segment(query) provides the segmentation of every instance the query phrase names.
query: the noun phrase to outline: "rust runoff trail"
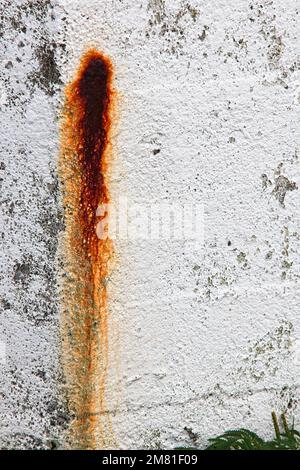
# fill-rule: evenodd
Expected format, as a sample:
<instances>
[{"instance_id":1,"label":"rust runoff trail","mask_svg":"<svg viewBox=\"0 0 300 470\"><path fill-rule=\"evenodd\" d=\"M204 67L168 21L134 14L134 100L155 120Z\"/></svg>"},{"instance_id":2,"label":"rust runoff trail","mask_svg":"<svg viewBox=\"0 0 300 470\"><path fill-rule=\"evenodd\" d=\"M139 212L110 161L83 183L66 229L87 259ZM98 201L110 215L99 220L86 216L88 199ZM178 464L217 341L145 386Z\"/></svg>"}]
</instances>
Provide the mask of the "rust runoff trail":
<instances>
[{"instance_id":1,"label":"rust runoff trail","mask_svg":"<svg viewBox=\"0 0 300 470\"><path fill-rule=\"evenodd\" d=\"M97 215L97 206L110 203L107 173L111 156L110 136L114 93L112 86L113 68L111 60L95 49L90 49L82 58L74 81L67 86L61 133L61 148L59 171L61 181L66 225L63 249L64 275L62 279L62 303L63 307L62 322L63 360L66 379L69 407L73 417L68 434L68 445L73 448L82 449L110 448L115 445L112 429L106 402L106 381L108 365L108 328L107 281L113 256L113 242L105 233L99 238L96 232L97 223L105 227L104 220L108 214Z\"/></svg>"}]
</instances>

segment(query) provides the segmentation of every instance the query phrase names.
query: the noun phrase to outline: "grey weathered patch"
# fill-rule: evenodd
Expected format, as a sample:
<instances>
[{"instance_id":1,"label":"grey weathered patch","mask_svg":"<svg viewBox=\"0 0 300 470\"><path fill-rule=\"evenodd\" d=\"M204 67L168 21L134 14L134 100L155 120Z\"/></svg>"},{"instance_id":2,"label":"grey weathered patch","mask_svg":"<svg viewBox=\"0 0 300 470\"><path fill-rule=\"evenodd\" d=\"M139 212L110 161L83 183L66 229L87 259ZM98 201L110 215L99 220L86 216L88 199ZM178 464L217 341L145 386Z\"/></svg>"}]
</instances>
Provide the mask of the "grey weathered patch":
<instances>
[{"instance_id":1,"label":"grey weathered patch","mask_svg":"<svg viewBox=\"0 0 300 470\"><path fill-rule=\"evenodd\" d=\"M161 449L163 448L162 441L161 437L162 433L159 429L150 429L146 435L144 437L144 444L143 448L146 449Z\"/></svg>"},{"instance_id":2,"label":"grey weathered patch","mask_svg":"<svg viewBox=\"0 0 300 470\"><path fill-rule=\"evenodd\" d=\"M250 346L246 356L243 360L244 365L238 368L236 376L243 378L247 377L256 382L263 380L267 376L275 376L279 369L279 364L284 358L286 359L290 356L292 343L291 337L293 330L293 325L289 322L284 320L279 326L272 331L269 332Z\"/></svg>"},{"instance_id":3,"label":"grey weathered patch","mask_svg":"<svg viewBox=\"0 0 300 470\"><path fill-rule=\"evenodd\" d=\"M13 279L15 283L20 284L23 288L27 286L30 281L30 277L32 268L32 265L30 259L29 259L24 260L24 261L16 263L14 273Z\"/></svg>"},{"instance_id":4,"label":"grey weathered patch","mask_svg":"<svg viewBox=\"0 0 300 470\"><path fill-rule=\"evenodd\" d=\"M161 51L178 56L183 54L183 49L189 29L189 25L196 22L199 12L198 8L197 8L186 1L182 1L176 11L170 10L168 9L164 0L149 0L147 9L149 13L148 27L146 30L146 38L155 37L159 38L163 44L163 49ZM204 26L203 31L199 38L202 42L206 37L208 26Z\"/></svg>"},{"instance_id":5,"label":"grey weathered patch","mask_svg":"<svg viewBox=\"0 0 300 470\"><path fill-rule=\"evenodd\" d=\"M5 436L2 440L1 446L1 450L12 450L16 449L21 450L45 450L49 448L45 440L37 436L23 432L17 432Z\"/></svg>"},{"instance_id":6,"label":"grey weathered patch","mask_svg":"<svg viewBox=\"0 0 300 470\"><path fill-rule=\"evenodd\" d=\"M278 35L278 34L275 27L273 27L273 33L271 36L271 43L267 54L270 65L270 68L274 68L278 67L280 60L284 50L284 46L282 38L282 36Z\"/></svg>"},{"instance_id":7,"label":"grey weathered patch","mask_svg":"<svg viewBox=\"0 0 300 470\"><path fill-rule=\"evenodd\" d=\"M0 339L6 345L6 361L0 369L1 398L2 402L1 419L2 426L1 441L2 448L14 449L54 449L62 447L63 434L69 419L64 395L59 393L64 380L60 371L59 358L59 322L56 254L59 234L63 227L56 173L56 164L58 129L55 119L58 94L54 95L61 87L59 70L56 64L56 56L61 53L63 40L60 33L58 46L56 32L53 26L54 15L60 16L61 9L55 0L17 1L1 0L2 16L1 32L2 36L1 49L3 64L0 86L0 101L4 127L1 145L0 181L3 185L1 197L3 227L1 231L2 242L1 285L0 307L3 326Z\"/></svg>"},{"instance_id":8,"label":"grey weathered patch","mask_svg":"<svg viewBox=\"0 0 300 470\"><path fill-rule=\"evenodd\" d=\"M204 27L202 31L201 35L198 36L201 42L202 40L202 42L206 39L207 35L207 32L209 28L207 25L204 25Z\"/></svg>"},{"instance_id":9,"label":"grey weathered patch","mask_svg":"<svg viewBox=\"0 0 300 470\"><path fill-rule=\"evenodd\" d=\"M284 167L284 163L280 162L274 170L274 178L272 182L265 173L261 175L262 187L263 190L266 191L271 187L273 188L271 192L267 192L270 194L279 202L280 206L285 207L285 199L288 192L293 191L298 189L296 182L290 180L287 176L283 175ZM298 160L297 149L291 158L285 157L284 162L292 165L297 163Z\"/></svg>"},{"instance_id":10,"label":"grey weathered patch","mask_svg":"<svg viewBox=\"0 0 300 470\"><path fill-rule=\"evenodd\" d=\"M274 196L279 202L282 207L285 207L285 201L286 193L289 191L293 191L297 189L298 189L297 184L294 182L289 180L286 176L282 175L279 175L275 180L275 186L272 192Z\"/></svg>"},{"instance_id":11,"label":"grey weathered patch","mask_svg":"<svg viewBox=\"0 0 300 470\"><path fill-rule=\"evenodd\" d=\"M186 432L190 440L193 444L197 444L197 443L199 439L199 434L194 432L192 428L185 426L184 429Z\"/></svg>"},{"instance_id":12,"label":"grey weathered patch","mask_svg":"<svg viewBox=\"0 0 300 470\"><path fill-rule=\"evenodd\" d=\"M18 4L6 0L2 0L1 5L3 7L1 37L2 35L1 52L5 61L1 76L1 104L6 107L18 107L19 112L23 111L31 99L36 86L52 97L61 83L59 69L56 62L56 55L61 53L62 44L53 40L53 34L49 25L55 18L53 11L56 4L56 0L28 1ZM17 48L12 46L16 44Z\"/></svg>"},{"instance_id":13,"label":"grey weathered patch","mask_svg":"<svg viewBox=\"0 0 300 470\"><path fill-rule=\"evenodd\" d=\"M283 412L288 412L286 411L292 412L296 410L299 403L299 396L296 383L292 385L286 385L281 388L277 393L277 398L280 405L280 407Z\"/></svg>"},{"instance_id":14,"label":"grey weathered patch","mask_svg":"<svg viewBox=\"0 0 300 470\"><path fill-rule=\"evenodd\" d=\"M294 262L290 260L290 235L289 230L287 226L285 226L282 230L281 232L283 236L283 240L281 254L281 277L284 281L287 277L288 272L292 267Z\"/></svg>"},{"instance_id":15,"label":"grey weathered patch","mask_svg":"<svg viewBox=\"0 0 300 470\"><path fill-rule=\"evenodd\" d=\"M224 291L229 292L235 283L238 277L238 271L245 269L237 260L235 254L237 250L233 248L231 259L221 259L221 252L213 243L209 246L207 246L207 250L203 260L201 260L201 264L195 264L192 268L195 279L195 285L194 292L196 295L197 301L201 302L209 300L216 300L222 296ZM206 257L210 259L212 255L214 258L214 263L207 263Z\"/></svg>"},{"instance_id":16,"label":"grey weathered patch","mask_svg":"<svg viewBox=\"0 0 300 470\"><path fill-rule=\"evenodd\" d=\"M248 264L247 257L245 252L240 251L238 255L237 254L237 259L238 263L242 265L244 269L248 267Z\"/></svg>"},{"instance_id":17,"label":"grey weathered patch","mask_svg":"<svg viewBox=\"0 0 300 470\"><path fill-rule=\"evenodd\" d=\"M272 183L266 174L262 174L261 177L262 183L262 187L264 190L268 188L270 186L272 186Z\"/></svg>"},{"instance_id":18,"label":"grey weathered patch","mask_svg":"<svg viewBox=\"0 0 300 470\"><path fill-rule=\"evenodd\" d=\"M279 67L281 57L284 51L284 45L282 36L279 32L277 26L275 22L276 16L273 10L273 1L266 2L262 2L258 1L252 3L252 11L255 15L260 25L260 32L264 39L266 43L266 53L270 69L275 69Z\"/></svg>"},{"instance_id":19,"label":"grey weathered patch","mask_svg":"<svg viewBox=\"0 0 300 470\"><path fill-rule=\"evenodd\" d=\"M269 250L265 256L265 259L268 260L270 260L272 257L274 253L274 252L272 249L270 252Z\"/></svg>"},{"instance_id":20,"label":"grey weathered patch","mask_svg":"<svg viewBox=\"0 0 300 470\"><path fill-rule=\"evenodd\" d=\"M38 45L35 50L35 55L38 61L39 67L34 71L28 74L28 79L32 82L33 86L37 85L41 89L48 95L53 96L55 92L56 88L55 86L61 84L60 72L56 62L55 56L55 52L57 47L53 41L49 43L46 41Z\"/></svg>"}]
</instances>

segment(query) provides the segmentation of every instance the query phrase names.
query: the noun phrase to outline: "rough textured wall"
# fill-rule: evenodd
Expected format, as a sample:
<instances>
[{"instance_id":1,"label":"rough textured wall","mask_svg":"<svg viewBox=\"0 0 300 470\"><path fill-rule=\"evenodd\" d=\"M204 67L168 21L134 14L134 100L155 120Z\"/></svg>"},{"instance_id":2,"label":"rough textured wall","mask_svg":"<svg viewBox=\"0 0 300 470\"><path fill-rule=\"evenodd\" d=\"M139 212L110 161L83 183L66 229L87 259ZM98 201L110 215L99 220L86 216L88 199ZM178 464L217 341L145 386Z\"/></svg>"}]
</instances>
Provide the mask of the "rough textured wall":
<instances>
[{"instance_id":1,"label":"rough textured wall","mask_svg":"<svg viewBox=\"0 0 300 470\"><path fill-rule=\"evenodd\" d=\"M288 411L288 418L300 421L299 394L300 333L299 308L299 208L300 14L296 0L151 0L147 1L87 0L1 0L1 190L1 340L7 350L0 363L1 405L1 445L5 448L62 448L66 430L72 417L67 408L63 371L60 363L59 288L60 260L57 249L64 227L56 169L59 150L59 123L66 84L72 79L81 57L89 45L98 48L110 57L115 67L115 85L119 94L119 121L114 143L117 150L111 184L113 197L126 195L130 202L191 201L205 205L204 247L200 249L185 241L116 240L117 263L107 285L110 293L110 364L107 397L116 440L121 448L170 447L181 444L204 445L209 436L231 427L250 427L265 436L271 436L270 411Z\"/></svg>"}]
</instances>

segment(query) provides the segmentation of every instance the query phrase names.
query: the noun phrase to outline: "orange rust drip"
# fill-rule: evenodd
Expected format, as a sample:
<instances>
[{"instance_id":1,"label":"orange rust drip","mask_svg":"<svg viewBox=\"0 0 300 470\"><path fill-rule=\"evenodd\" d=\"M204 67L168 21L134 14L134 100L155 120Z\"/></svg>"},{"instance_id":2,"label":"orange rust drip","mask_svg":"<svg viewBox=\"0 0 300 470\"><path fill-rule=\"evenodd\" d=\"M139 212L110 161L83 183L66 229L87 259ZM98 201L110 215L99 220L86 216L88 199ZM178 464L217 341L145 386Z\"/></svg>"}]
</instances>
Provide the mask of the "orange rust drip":
<instances>
[{"instance_id":1,"label":"orange rust drip","mask_svg":"<svg viewBox=\"0 0 300 470\"><path fill-rule=\"evenodd\" d=\"M114 93L112 86L113 68L110 60L98 51L91 49L83 56L75 80L66 88L66 101L61 136L62 142L59 170L62 183L66 225L63 252L66 276L62 284L63 308L63 353L70 408L74 416L70 429L69 438L71 447L93 449L110 447L114 445L112 429L106 404L106 383L108 364L108 334L107 279L113 254L113 243L108 237L99 240L96 231L97 223L107 215L100 217L96 216L98 205L109 203L109 193L107 185L107 173L111 152L110 136L111 128L111 117Z\"/></svg>"}]
</instances>

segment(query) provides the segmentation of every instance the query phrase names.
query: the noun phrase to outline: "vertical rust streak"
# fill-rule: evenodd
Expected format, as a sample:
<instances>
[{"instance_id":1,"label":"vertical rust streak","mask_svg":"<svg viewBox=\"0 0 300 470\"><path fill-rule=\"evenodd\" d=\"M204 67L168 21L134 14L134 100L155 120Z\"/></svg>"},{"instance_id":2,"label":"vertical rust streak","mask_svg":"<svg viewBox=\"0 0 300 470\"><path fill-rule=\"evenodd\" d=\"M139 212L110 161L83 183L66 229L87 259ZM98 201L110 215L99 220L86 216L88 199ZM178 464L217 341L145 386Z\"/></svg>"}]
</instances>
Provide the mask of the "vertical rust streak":
<instances>
[{"instance_id":1,"label":"vertical rust streak","mask_svg":"<svg viewBox=\"0 0 300 470\"><path fill-rule=\"evenodd\" d=\"M109 194L106 175L111 151L109 141L111 126L111 112L113 96L112 81L113 70L110 60L98 51L91 49L83 56L75 80L66 88L66 102L61 136L62 140L59 170L62 184L66 224L63 252L66 275L62 284L63 308L63 353L70 408L74 416L69 435L71 447L93 449L113 446L113 436L107 408L105 391L108 362L108 321L106 280L109 273L113 250L113 243L108 237L99 239L96 232L96 227L101 217L97 216L98 205L109 203Z\"/></svg>"}]
</instances>

